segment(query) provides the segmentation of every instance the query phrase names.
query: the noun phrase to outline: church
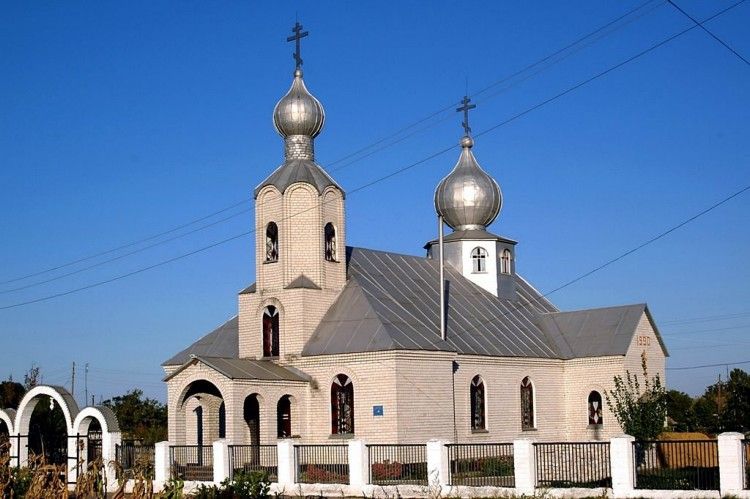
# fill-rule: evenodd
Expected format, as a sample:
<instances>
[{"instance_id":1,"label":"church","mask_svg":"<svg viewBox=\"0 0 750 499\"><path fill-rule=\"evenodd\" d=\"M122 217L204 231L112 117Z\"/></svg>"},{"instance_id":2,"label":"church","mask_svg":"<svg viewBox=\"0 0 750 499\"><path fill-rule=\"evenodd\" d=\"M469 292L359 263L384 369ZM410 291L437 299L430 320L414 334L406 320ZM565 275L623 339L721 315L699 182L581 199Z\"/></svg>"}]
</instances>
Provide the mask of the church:
<instances>
[{"instance_id":1,"label":"church","mask_svg":"<svg viewBox=\"0 0 750 499\"><path fill-rule=\"evenodd\" d=\"M562 312L520 275L516 262L517 241L489 231L504 204L499 183L482 169L475 156L468 116L470 99L463 98L464 132L457 149L458 161L435 189L434 203L438 218L452 230L426 243L424 257L346 246L345 190L315 160L314 142L326 122L323 106L306 88L299 48L301 25L295 27L296 63L291 88L274 107L273 122L284 143L284 161L254 188L256 281L238 293L238 314L163 363L168 390L169 440L172 444L208 445L220 438L235 444L275 444L280 438L313 444L331 444L355 438L371 443L423 443L431 438L456 443L508 442L522 437L545 441L579 441L605 439L623 432L605 404L605 391L613 389L613 376L640 372L644 357L650 374L664 376L667 350L645 303Z\"/></svg>"}]
</instances>

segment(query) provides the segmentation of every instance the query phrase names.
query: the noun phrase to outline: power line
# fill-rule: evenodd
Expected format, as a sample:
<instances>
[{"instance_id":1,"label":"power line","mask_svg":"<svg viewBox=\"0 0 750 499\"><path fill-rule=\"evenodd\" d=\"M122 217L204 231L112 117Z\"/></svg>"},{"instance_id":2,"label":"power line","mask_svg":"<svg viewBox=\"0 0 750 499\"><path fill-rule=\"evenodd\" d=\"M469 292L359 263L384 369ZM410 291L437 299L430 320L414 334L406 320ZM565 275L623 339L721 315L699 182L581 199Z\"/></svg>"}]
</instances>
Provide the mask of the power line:
<instances>
[{"instance_id":1,"label":"power line","mask_svg":"<svg viewBox=\"0 0 750 499\"><path fill-rule=\"evenodd\" d=\"M19 277L3 281L0 281L0 285L11 283L45 274L99 257L146 242L150 241L203 221L230 210L253 199L249 199L245 199L239 202L217 211L173 228L145 238L136 240L111 249L100 252L49 268Z\"/></svg>"},{"instance_id":2,"label":"power line","mask_svg":"<svg viewBox=\"0 0 750 499\"><path fill-rule=\"evenodd\" d=\"M661 321L660 324L663 325L681 325L694 323L709 322L739 318L742 318L750 316L750 312L745 312L741 313L727 314L722 315L706 316L693 318L683 319L679 319L668 321Z\"/></svg>"},{"instance_id":3,"label":"power line","mask_svg":"<svg viewBox=\"0 0 750 499\"><path fill-rule=\"evenodd\" d=\"M130 277L202 252L254 233L258 230L254 228L250 230L197 249L115 277L77 288L39 298L0 307L0 311L41 302L97 287ZM692 26L673 35L627 59L591 77L586 79L551 97L495 125L476 134L475 137L482 136L514 121L594 81L658 48L697 27ZM543 295L543 298L563 289L607 267L633 253L677 230L750 189L748 185L690 218L616 257ZM402 173L439 156L453 149L455 145L450 145L424 158L349 191L350 195L366 189ZM719 16L746 1L741 0L720 11L703 21L706 22ZM291 216L299 215L315 208L309 208Z\"/></svg>"},{"instance_id":4,"label":"power line","mask_svg":"<svg viewBox=\"0 0 750 499\"><path fill-rule=\"evenodd\" d=\"M380 147L376 147L408 130L413 128L447 111L452 110L456 103L454 102L372 143L329 163L328 167L331 172L338 171L381 151L399 143L414 135L448 119L451 115L412 132L398 139ZM0 285L12 283L58 270L146 242L156 239L208 219L252 200L248 198L227 207L178 226L148 237L144 238L81 258L39 271L4 281L0 281ZM547 62L580 44L587 39L596 36L617 23L643 9L656 0L648 0L643 3L559 49L511 74L486 86L472 95L472 97L478 96L526 72ZM661 0L649 10L589 42L593 43L631 22L647 14L652 10L662 4L666 0ZM576 52L570 52L566 55L558 59L535 73L536 74L563 60ZM354 158L338 168L330 169L330 167L350 159ZM375 149L357 158L353 157L374 147ZM27 287L20 287L6 292L16 291ZM494 93L486 99L498 95ZM59 278L66 277L73 274L67 274ZM42 284L56 279L38 283ZM108 263L117 259L114 259L103 263ZM502 90L507 90L511 85Z\"/></svg>"},{"instance_id":5,"label":"power line","mask_svg":"<svg viewBox=\"0 0 750 499\"><path fill-rule=\"evenodd\" d=\"M733 326L721 328L717 328L679 332L664 333L662 336L682 337L682 336L687 335L703 333L710 332L719 332L740 329L750 329L750 325L742 325L738 326Z\"/></svg>"},{"instance_id":6,"label":"power line","mask_svg":"<svg viewBox=\"0 0 750 499\"><path fill-rule=\"evenodd\" d=\"M749 364L750 360L745 361L733 362L728 362L713 364L709 364L693 366L677 367L666 367L667 370L688 370L705 368L716 367L723 367L727 366Z\"/></svg>"},{"instance_id":7,"label":"power line","mask_svg":"<svg viewBox=\"0 0 750 499\"><path fill-rule=\"evenodd\" d=\"M694 23L715 40L727 49L747 65L750 66L750 61L749 61L721 39L711 31L684 10L677 5L673 0L667 0L670 5L671 5Z\"/></svg>"}]
</instances>

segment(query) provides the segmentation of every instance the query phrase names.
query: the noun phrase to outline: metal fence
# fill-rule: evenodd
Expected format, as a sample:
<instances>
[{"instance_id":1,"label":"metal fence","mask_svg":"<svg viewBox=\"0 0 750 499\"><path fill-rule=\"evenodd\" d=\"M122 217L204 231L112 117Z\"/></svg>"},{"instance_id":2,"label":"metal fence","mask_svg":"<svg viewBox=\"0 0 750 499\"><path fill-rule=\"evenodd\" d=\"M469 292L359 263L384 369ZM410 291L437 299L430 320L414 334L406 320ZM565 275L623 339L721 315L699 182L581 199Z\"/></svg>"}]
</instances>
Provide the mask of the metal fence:
<instances>
[{"instance_id":1,"label":"metal fence","mask_svg":"<svg viewBox=\"0 0 750 499\"><path fill-rule=\"evenodd\" d=\"M234 474L241 472L247 472L260 471L266 473L270 482L276 482L278 478L278 458L276 445L229 445L229 466L230 480L234 480Z\"/></svg>"},{"instance_id":2,"label":"metal fence","mask_svg":"<svg viewBox=\"0 0 750 499\"><path fill-rule=\"evenodd\" d=\"M380 485L407 484L428 485L427 457L425 444L376 444L367 445L370 475L370 483Z\"/></svg>"},{"instance_id":3,"label":"metal fence","mask_svg":"<svg viewBox=\"0 0 750 499\"><path fill-rule=\"evenodd\" d=\"M326 483L349 484L348 445L300 445L295 447L295 452L297 465L296 478L296 483Z\"/></svg>"},{"instance_id":4,"label":"metal fence","mask_svg":"<svg viewBox=\"0 0 750 499\"><path fill-rule=\"evenodd\" d=\"M515 487L513 447L513 443L490 443L486 444L451 444L447 446L450 465L450 484L455 485Z\"/></svg>"},{"instance_id":5,"label":"metal fence","mask_svg":"<svg viewBox=\"0 0 750 499\"><path fill-rule=\"evenodd\" d=\"M115 452L115 458L117 465L116 469L118 478L126 478L130 479L135 477L141 475L145 478L154 478L155 454L155 445L143 445L132 442L126 442L116 445Z\"/></svg>"},{"instance_id":6,"label":"metal fence","mask_svg":"<svg viewBox=\"0 0 750 499\"><path fill-rule=\"evenodd\" d=\"M611 487L610 442L596 442L566 443L560 442L558 443L535 443L536 467L536 480L537 486L548 487L581 487L585 488L602 487Z\"/></svg>"},{"instance_id":7,"label":"metal fence","mask_svg":"<svg viewBox=\"0 0 750 499\"><path fill-rule=\"evenodd\" d=\"M172 475L184 480L195 481L213 481L213 446L191 445L178 445L176 446L170 446L170 465Z\"/></svg>"},{"instance_id":8,"label":"metal fence","mask_svg":"<svg viewBox=\"0 0 750 499\"><path fill-rule=\"evenodd\" d=\"M719 471L718 442L714 440L688 440L684 441L645 441L633 443L634 464L636 472L636 489L685 490L719 490Z\"/></svg>"},{"instance_id":9,"label":"metal fence","mask_svg":"<svg viewBox=\"0 0 750 499\"><path fill-rule=\"evenodd\" d=\"M742 450L744 469L744 489L750 489L750 440L742 440Z\"/></svg>"}]
</instances>

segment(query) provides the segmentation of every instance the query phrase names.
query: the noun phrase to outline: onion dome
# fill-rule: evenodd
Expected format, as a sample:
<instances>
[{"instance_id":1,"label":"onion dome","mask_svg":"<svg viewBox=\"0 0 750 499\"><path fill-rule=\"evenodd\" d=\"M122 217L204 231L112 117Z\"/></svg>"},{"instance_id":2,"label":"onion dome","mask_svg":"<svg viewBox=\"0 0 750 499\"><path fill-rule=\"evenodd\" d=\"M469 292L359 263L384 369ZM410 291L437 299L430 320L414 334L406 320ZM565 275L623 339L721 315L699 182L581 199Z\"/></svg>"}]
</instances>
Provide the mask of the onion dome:
<instances>
[{"instance_id":1,"label":"onion dome","mask_svg":"<svg viewBox=\"0 0 750 499\"><path fill-rule=\"evenodd\" d=\"M462 149L459 159L453 170L438 184L435 193L435 207L437 212L451 228L457 231L462 230L483 230L496 219L501 209L502 203L502 196L500 188L496 181L482 169L476 160L471 150L474 144L473 139L467 135L462 138L460 142Z\"/></svg>"},{"instance_id":2,"label":"onion dome","mask_svg":"<svg viewBox=\"0 0 750 499\"><path fill-rule=\"evenodd\" d=\"M294 73L294 79L290 89L287 93L276 105L273 114L274 125L279 134L285 138L295 135L300 135L315 138L321 131L326 117L321 103L307 90L303 80L303 73L301 68L297 68Z\"/></svg>"}]
</instances>

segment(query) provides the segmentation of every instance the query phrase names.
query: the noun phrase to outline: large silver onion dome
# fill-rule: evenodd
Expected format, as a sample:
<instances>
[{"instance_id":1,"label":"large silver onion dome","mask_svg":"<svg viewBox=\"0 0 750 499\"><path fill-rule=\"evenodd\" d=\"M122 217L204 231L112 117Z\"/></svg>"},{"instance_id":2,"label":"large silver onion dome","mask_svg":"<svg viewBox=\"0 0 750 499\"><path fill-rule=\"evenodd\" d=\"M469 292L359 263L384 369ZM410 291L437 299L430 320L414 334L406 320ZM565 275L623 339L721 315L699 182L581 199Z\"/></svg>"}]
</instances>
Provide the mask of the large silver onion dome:
<instances>
[{"instance_id":1,"label":"large silver onion dome","mask_svg":"<svg viewBox=\"0 0 750 499\"><path fill-rule=\"evenodd\" d=\"M501 209L502 203L502 196L500 188L496 181L481 168L472 153L473 141L468 135L461 139L462 152L459 159L453 170L440 182L435 191L435 205L437 213L442 216L446 224L455 230L483 230L496 219Z\"/></svg>"},{"instance_id":2,"label":"large silver onion dome","mask_svg":"<svg viewBox=\"0 0 750 499\"><path fill-rule=\"evenodd\" d=\"M302 70L299 68L295 70L293 82L289 91L276 105L273 114L274 125L279 134L285 138L294 135L302 135L314 138L321 132L325 118L325 114L321 104L307 89L304 83Z\"/></svg>"}]
</instances>

